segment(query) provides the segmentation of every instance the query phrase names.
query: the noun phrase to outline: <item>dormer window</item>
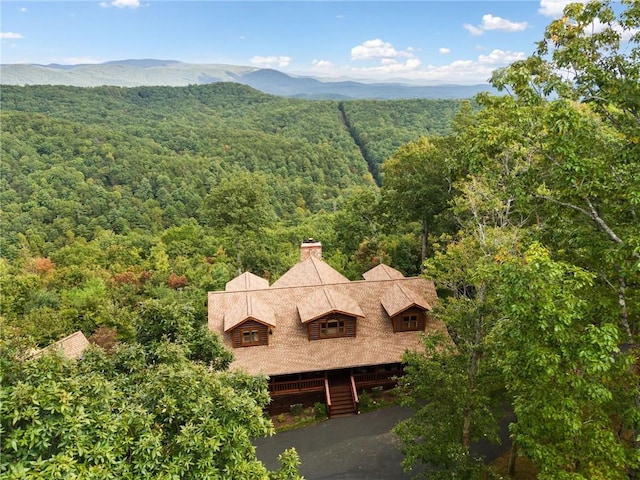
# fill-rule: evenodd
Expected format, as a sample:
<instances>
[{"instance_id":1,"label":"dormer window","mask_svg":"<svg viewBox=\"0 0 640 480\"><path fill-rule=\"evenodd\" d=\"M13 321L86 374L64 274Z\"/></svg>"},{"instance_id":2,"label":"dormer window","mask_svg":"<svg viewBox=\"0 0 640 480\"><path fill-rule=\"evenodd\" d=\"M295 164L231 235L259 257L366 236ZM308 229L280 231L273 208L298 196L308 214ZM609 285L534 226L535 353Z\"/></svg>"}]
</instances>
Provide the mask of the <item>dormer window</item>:
<instances>
[{"instance_id":1,"label":"dormer window","mask_svg":"<svg viewBox=\"0 0 640 480\"><path fill-rule=\"evenodd\" d=\"M354 317L340 313L333 313L328 315L307 323L308 340L318 340L345 337L356 337L356 317Z\"/></svg>"},{"instance_id":2,"label":"dormer window","mask_svg":"<svg viewBox=\"0 0 640 480\"><path fill-rule=\"evenodd\" d=\"M425 329L425 312L422 310L414 307L392 318L394 332L413 331L421 331Z\"/></svg>"},{"instance_id":3,"label":"dormer window","mask_svg":"<svg viewBox=\"0 0 640 480\"><path fill-rule=\"evenodd\" d=\"M268 345L269 341L269 337L268 333L270 327L257 321L250 319L239 325L230 331L233 345L234 348L245 347L249 347L263 345Z\"/></svg>"},{"instance_id":4,"label":"dormer window","mask_svg":"<svg viewBox=\"0 0 640 480\"><path fill-rule=\"evenodd\" d=\"M381 302L384 308L391 320L394 333L409 331L424 331L426 326L426 312L432 309L422 295L408 288L404 288L399 284L395 284L381 297Z\"/></svg>"},{"instance_id":5,"label":"dormer window","mask_svg":"<svg viewBox=\"0 0 640 480\"><path fill-rule=\"evenodd\" d=\"M319 321L320 325L320 337L323 338L341 337L345 336L345 323L343 319L331 318L327 318Z\"/></svg>"},{"instance_id":6,"label":"dormer window","mask_svg":"<svg viewBox=\"0 0 640 480\"><path fill-rule=\"evenodd\" d=\"M242 346L252 346L261 344L261 331L256 328L241 328L241 340Z\"/></svg>"},{"instance_id":7,"label":"dormer window","mask_svg":"<svg viewBox=\"0 0 640 480\"><path fill-rule=\"evenodd\" d=\"M228 299L234 303L236 307L225 312L224 321L225 333L230 334L233 348L257 346L260 345L268 345L269 341L269 331L276 327L275 316L272 308L265 304L257 298L254 298L255 293L230 290Z\"/></svg>"},{"instance_id":8,"label":"dormer window","mask_svg":"<svg viewBox=\"0 0 640 480\"><path fill-rule=\"evenodd\" d=\"M417 330L418 328L418 322L417 315L406 315L402 317L402 330Z\"/></svg>"}]
</instances>

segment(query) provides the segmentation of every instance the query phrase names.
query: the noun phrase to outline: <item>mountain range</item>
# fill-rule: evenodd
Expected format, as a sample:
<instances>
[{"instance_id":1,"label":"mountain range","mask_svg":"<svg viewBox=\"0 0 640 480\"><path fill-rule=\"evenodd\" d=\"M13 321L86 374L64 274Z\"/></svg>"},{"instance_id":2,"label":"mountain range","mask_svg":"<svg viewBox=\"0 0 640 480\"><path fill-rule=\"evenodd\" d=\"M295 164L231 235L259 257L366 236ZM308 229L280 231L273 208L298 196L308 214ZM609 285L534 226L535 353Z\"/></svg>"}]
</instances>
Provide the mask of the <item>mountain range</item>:
<instances>
[{"instance_id":1,"label":"mountain range","mask_svg":"<svg viewBox=\"0 0 640 480\"><path fill-rule=\"evenodd\" d=\"M58 64L41 65L33 64L0 64L0 85L64 85L84 87L108 86L134 87L141 86L182 86L223 82L232 82L246 85L266 93L280 96L313 99L398 99L421 98L455 99L470 98L483 91L498 93L488 84L464 85L434 85L424 86L399 83L368 83L352 81L324 81L313 77L293 76L277 70L219 64L193 64L171 60L135 59L93 64L62 65Z\"/></svg>"}]
</instances>

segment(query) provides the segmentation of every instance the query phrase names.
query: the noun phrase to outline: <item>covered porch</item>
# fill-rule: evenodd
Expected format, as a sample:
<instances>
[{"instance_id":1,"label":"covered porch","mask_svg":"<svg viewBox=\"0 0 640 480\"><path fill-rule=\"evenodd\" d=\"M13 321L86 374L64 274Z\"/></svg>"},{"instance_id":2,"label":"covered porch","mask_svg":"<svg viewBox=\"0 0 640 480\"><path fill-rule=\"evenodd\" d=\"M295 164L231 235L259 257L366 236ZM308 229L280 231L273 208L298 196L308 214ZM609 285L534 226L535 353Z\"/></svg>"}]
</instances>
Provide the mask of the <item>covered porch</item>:
<instances>
[{"instance_id":1,"label":"covered porch","mask_svg":"<svg viewBox=\"0 0 640 480\"><path fill-rule=\"evenodd\" d=\"M268 408L271 415L289 411L292 405L313 406L317 401L326 404L329 418L338 416L358 413L359 409L358 393L377 387L388 389L394 387L397 382L397 378L403 375L402 364L398 363L334 370L309 372L271 377L269 381L269 389L272 401Z\"/></svg>"}]
</instances>

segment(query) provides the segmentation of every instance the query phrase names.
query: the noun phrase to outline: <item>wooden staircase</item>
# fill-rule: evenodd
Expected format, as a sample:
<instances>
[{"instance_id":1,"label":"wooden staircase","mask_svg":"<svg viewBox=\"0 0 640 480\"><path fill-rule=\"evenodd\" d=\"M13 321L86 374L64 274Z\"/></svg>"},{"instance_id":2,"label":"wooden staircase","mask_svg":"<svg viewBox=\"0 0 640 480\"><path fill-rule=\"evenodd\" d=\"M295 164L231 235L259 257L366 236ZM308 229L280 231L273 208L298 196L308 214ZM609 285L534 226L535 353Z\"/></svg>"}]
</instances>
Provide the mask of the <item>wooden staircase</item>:
<instances>
[{"instance_id":1,"label":"wooden staircase","mask_svg":"<svg viewBox=\"0 0 640 480\"><path fill-rule=\"evenodd\" d=\"M339 376L328 378L329 399L328 406L328 414L330 418L342 416L349 416L358 413L358 407L357 394L352 386L352 381L350 376ZM355 393L356 398L353 397Z\"/></svg>"}]
</instances>

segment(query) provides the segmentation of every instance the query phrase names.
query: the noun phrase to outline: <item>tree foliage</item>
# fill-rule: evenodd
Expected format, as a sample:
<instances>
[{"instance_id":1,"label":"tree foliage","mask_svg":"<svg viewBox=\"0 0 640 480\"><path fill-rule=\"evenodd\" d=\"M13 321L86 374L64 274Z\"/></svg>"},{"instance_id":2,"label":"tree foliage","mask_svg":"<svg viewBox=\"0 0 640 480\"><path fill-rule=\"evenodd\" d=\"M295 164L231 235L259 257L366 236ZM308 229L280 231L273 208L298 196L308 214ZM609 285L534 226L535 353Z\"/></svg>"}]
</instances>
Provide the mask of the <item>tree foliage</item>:
<instances>
[{"instance_id":1,"label":"tree foliage","mask_svg":"<svg viewBox=\"0 0 640 480\"><path fill-rule=\"evenodd\" d=\"M274 427L262 411L269 399L265 379L210 369L209 364L222 362L194 362L189 359L193 354L189 346L169 341L167 336L146 346L139 344L120 344L108 355L98 347L93 347L77 362L51 352L35 357L25 357L20 337L3 328L2 353L1 411L3 450L0 468L3 478L165 478L267 478L282 479L297 478L298 457L294 450L282 455L283 470L270 473L256 458L252 438L272 433Z\"/></svg>"},{"instance_id":2,"label":"tree foliage","mask_svg":"<svg viewBox=\"0 0 640 480\"><path fill-rule=\"evenodd\" d=\"M607 1L568 5L564 17L551 23L535 55L494 74L494 84L510 94L502 97L479 96L480 111L455 124L451 135L454 183L451 210L460 232L447 240L426 267L446 296L437 312L446 323L456 348L451 366L472 346L482 354L482 364L500 368L491 378L502 381L517 418L510 428L520 454L530 457L540 469L540 478L637 478L640 464L637 367L640 300L637 290L639 269L637 194L640 189L638 99L638 50L640 18L637 2L623 2L621 10ZM448 380L439 380L442 386L457 384L459 391L446 397L456 399L469 390L466 382L451 382L460 371L447 366ZM423 445L421 453L411 452L414 459L438 463L439 458ZM449 444L452 455L465 443L460 436L457 444ZM426 387L416 378L415 398ZM484 327L477 336L469 335L480 321ZM479 402L473 406L481 412L489 403ZM470 314L461 322L455 312ZM435 355L431 347L425 356Z\"/></svg>"}]
</instances>

